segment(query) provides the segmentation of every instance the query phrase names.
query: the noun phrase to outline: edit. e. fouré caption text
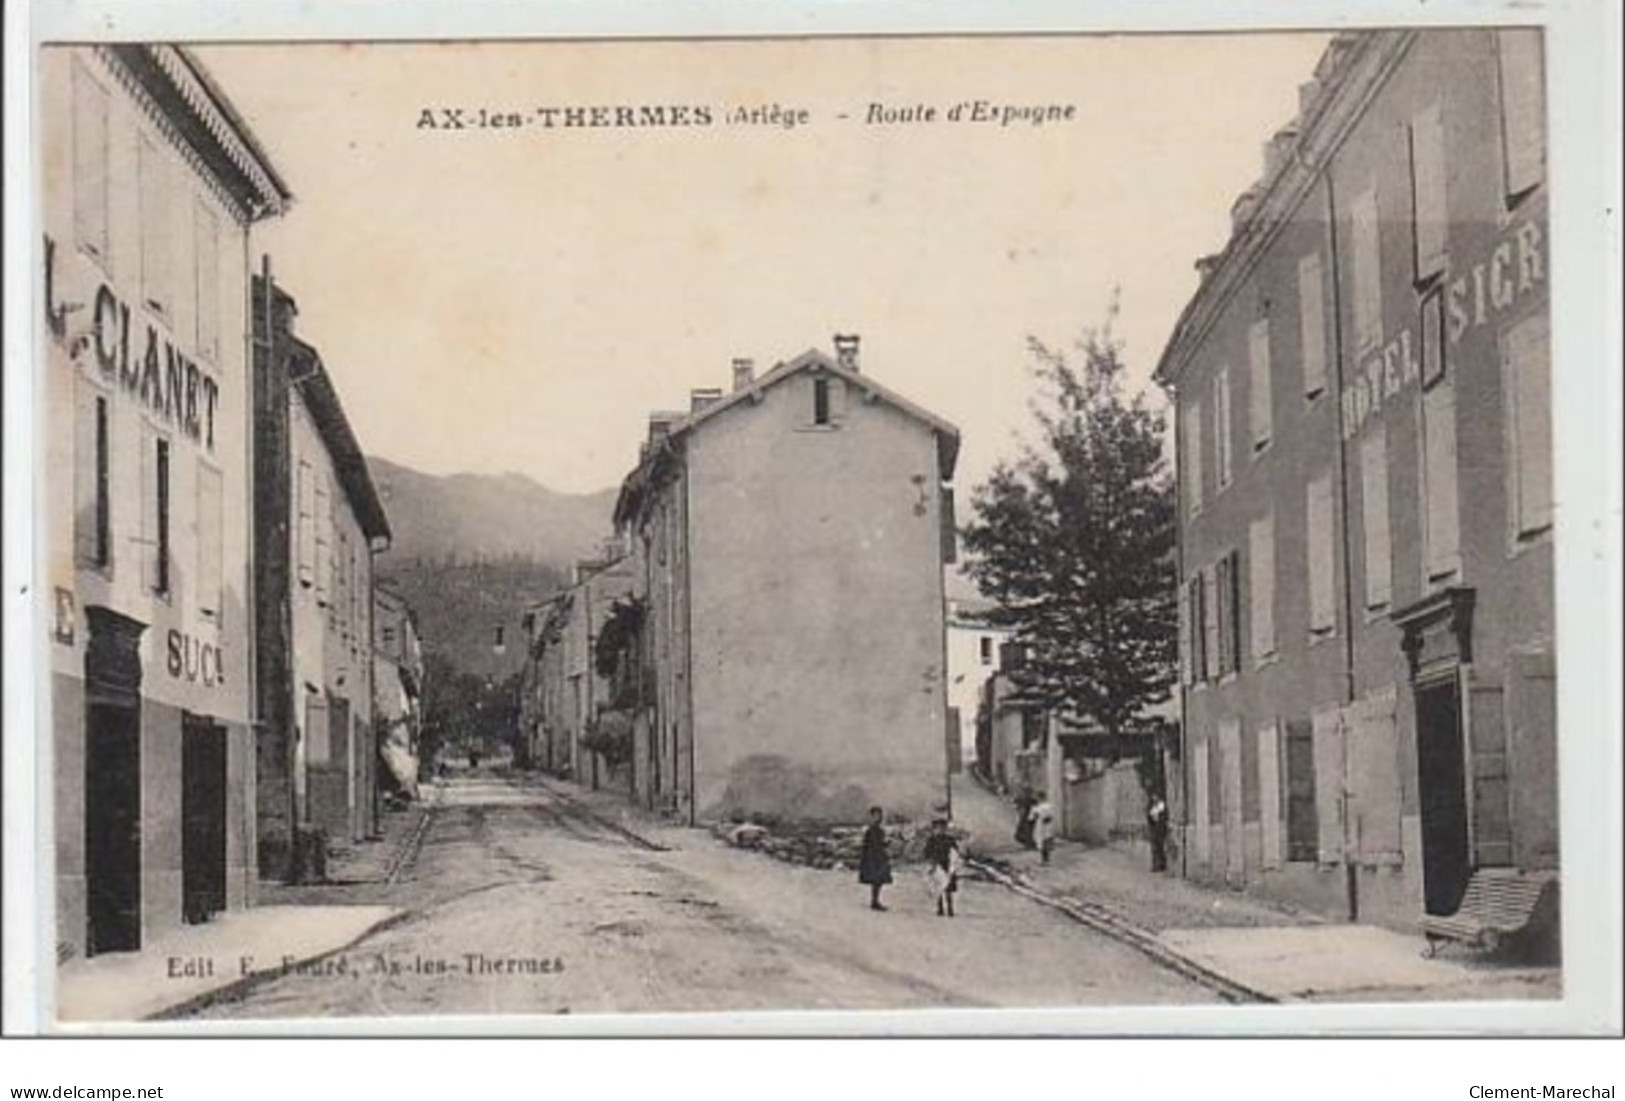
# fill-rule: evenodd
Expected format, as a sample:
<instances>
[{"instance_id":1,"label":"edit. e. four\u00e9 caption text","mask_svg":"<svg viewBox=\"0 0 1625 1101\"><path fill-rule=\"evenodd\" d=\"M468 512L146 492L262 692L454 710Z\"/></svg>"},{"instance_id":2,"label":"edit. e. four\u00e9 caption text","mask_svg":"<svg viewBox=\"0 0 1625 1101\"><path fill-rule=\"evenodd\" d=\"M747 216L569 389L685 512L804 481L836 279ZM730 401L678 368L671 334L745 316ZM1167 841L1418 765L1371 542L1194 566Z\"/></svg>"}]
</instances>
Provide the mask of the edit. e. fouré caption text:
<instances>
[{"instance_id":1,"label":"edit. e. four\u00e9 caption text","mask_svg":"<svg viewBox=\"0 0 1625 1101\"><path fill-rule=\"evenodd\" d=\"M980 97L946 102L867 102L850 108L816 112L805 106L777 102L751 105L707 104L703 103L546 105L531 107L503 107L460 105L428 105L418 108L414 129L433 132L510 131L674 130L721 128L761 128L795 130L823 123L877 127L912 127L956 125L995 128L1033 127L1077 121L1078 113L1074 103L1006 103Z\"/></svg>"},{"instance_id":2,"label":"edit. e. four\u00e9 caption text","mask_svg":"<svg viewBox=\"0 0 1625 1101\"><path fill-rule=\"evenodd\" d=\"M222 960L211 956L167 957L164 977L171 979L217 978L230 974L238 978L269 975L332 979L360 978L368 976L403 977L409 976L486 978L558 975L566 970L565 960L556 956L496 956L477 951L440 955L397 955L382 953L340 953L307 960L291 956L269 959L246 954Z\"/></svg>"}]
</instances>

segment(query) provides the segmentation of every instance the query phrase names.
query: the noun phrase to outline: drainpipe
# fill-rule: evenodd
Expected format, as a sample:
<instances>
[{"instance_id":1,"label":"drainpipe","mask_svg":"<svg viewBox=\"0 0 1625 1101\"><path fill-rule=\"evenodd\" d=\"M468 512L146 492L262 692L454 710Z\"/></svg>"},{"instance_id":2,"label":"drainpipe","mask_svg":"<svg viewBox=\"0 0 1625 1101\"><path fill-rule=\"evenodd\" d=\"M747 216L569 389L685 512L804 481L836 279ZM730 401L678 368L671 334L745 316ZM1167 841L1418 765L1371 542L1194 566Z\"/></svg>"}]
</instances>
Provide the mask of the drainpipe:
<instances>
[{"instance_id":1,"label":"drainpipe","mask_svg":"<svg viewBox=\"0 0 1625 1101\"><path fill-rule=\"evenodd\" d=\"M1327 163L1325 172L1326 202L1332 282L1332 307L1334 351L1333 360L1335 391L1327 396L1333 402L1337 424L1336 461L1340 495L1343 607L1345 623L1343 652L1344 660L1344 705L1352 704L1355 692L1354 647L1355 605L1352 581L1349 498L1349 476L1342 395L1344 375L1344 341L1342 319L1343 301L1336 201L1331 166ZM1348 739L1346 735L1340 740L1343 747L1343 780L1339 800L1344 822L1344 861L1348 918L1351 923L1359 920L1359 896L1358 871L1353 853L1349 851L1348 808Z\"/></svg>"}]
</instances>

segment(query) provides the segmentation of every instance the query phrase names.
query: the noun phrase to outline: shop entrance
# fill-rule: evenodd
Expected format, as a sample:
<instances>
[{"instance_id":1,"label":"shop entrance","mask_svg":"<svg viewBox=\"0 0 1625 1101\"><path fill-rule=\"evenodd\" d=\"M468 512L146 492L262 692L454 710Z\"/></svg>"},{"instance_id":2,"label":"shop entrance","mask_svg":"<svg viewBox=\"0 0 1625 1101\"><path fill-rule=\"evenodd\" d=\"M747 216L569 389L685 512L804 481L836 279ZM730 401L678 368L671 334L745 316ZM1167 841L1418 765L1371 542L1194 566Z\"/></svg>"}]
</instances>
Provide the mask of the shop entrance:
<instances>
[{"instance_id":1,"label":"shop entrance","mask_svg":"<svg viewBox=\"0 0 1625 1101\"><path fill-rule=\"evenodd\" d=\"M87 708L85 768L85 866L88 922L86 954L140 949L141 937L140 719L138 707L92 703Z\"/></svg>"},{"instance_id":2,"label":"shop entrance","mask_svg":"<svg viewBox=\"0 0 1625 1101\"><path fill-rule=\"evenodd\" d=\"M226 837L227 741L224 727L208 718L187 713L183 721L182 760L182 886L184 919L189 923L201 923L226 908Z\"/></svg>"},{"instance_id":3,"label":"shop entrance","mask_svg":"<svg viewBox=\"0 0 1625 1101\"><path fill-rule=\"evenodd\" d=\"M1457 910L1471 873L1471 866L1460 690L1455 675L1416 686L1418 775L1423 857L1423 879L1425 909L1428 914L1449 915Z\"/></svg>"}]
</instances>

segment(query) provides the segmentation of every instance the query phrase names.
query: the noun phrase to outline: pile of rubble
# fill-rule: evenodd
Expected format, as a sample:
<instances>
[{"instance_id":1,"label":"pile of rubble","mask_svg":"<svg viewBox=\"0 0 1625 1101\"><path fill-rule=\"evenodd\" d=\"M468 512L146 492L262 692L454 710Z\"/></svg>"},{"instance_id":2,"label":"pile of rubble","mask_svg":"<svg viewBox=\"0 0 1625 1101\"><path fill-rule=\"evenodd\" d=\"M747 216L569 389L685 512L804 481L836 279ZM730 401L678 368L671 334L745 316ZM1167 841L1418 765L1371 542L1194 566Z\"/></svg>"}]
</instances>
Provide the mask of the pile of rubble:
<instances>
[{"instance_id":1,"label":"pile of rubble","mask_svg":"<svg viewBox=\"0 0 1625 1101\"><path fill-rule=\"evenodd\" d=\"M712 826L712 834L733 847L754 850L782 861L837 871L856 871L860 857L865 826L777 824L771 829L763 824L722 822ZM930 831L929 823L889 823L884 826L890 858L895 863L915 862L921 859L926 838ZM950 824L949 831L964 849L968 834L964 829Z\"/></svg>"}]
</instances>

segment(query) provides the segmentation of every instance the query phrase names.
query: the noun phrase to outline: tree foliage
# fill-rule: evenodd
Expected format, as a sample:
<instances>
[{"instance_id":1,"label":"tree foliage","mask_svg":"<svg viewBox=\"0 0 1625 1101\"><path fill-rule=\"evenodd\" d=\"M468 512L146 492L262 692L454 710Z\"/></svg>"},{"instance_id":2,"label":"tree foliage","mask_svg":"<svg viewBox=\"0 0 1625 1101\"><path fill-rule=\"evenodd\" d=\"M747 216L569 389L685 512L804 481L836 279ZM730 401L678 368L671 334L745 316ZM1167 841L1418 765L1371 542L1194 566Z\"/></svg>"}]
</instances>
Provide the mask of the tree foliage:
<instances>
[{"instance_id":1,"label":"tree foliage","mask_svg":"<svg viewBox=\"0 0 1625 1101\"><path fill-rule=\"evenodd\" d=\"M1001 462L972 495L972 521L963 532L970 576L1001 607L996 615L1027 649L1026 667L1015 674L1021 686L1067 721L1118 733L1150 707L1169 698L1177 666L1176 515L1173 478L1164 447L1165 416L1147 403L1145 394L1125 395L1120 343L1111 337L1110 320L1104 329L1087 331L1069 354L1029 337L1034 376L1043 389L1032 406L1039 430L1038 442L1025 442L1015 459Z\"/></svg>"}]
</instances>

